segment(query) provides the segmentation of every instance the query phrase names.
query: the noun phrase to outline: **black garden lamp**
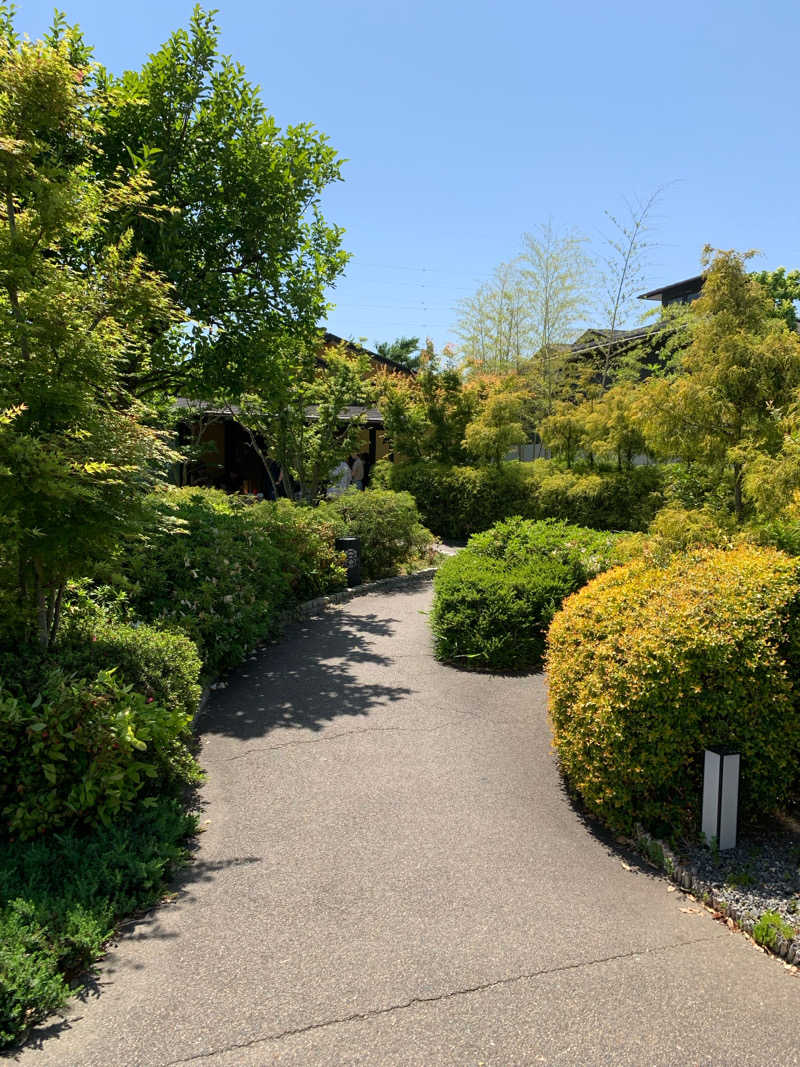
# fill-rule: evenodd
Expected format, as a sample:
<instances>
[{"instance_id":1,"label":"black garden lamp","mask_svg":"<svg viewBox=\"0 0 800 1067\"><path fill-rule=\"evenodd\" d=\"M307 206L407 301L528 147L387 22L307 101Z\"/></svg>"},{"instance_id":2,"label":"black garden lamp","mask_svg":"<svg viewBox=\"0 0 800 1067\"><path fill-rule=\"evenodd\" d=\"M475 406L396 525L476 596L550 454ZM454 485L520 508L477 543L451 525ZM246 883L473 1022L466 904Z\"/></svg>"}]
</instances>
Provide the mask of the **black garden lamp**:
<instances>
[{"instance_id":1,"label":"black garden lamp","mask_svg":"<svg viewBox=\"0 0 800 1067\"><path fill-rule=\"evenodd\" d=\"M361 542L359 537L340 537L335 540L336 549L345 553L346 561L346 578L348 589L361 584Z\"/></svg>"}]
</instances>

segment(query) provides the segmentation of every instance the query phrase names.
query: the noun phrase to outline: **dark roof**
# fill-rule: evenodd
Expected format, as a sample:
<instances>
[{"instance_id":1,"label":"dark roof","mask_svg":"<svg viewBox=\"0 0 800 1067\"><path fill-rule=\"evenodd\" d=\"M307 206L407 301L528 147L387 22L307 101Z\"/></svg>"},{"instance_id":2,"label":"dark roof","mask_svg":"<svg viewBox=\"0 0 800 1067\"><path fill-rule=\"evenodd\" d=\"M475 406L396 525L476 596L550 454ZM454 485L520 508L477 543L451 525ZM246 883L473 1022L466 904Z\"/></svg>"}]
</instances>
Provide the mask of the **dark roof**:
<instances>
[{"instance_id":1,"label":"dark roof","mask_svg":"<svg viewBox=\"0 0 800 1067\"><path fill-rule=\"evenodd\" d=\"M684 280L661 287L639 295L638 299L649 300L660 300L664 303L668 303L686 296L701 292L705 276L701 274Z\"/></svg>"},{"instance_id":2,"label":"dark roof","mask_svg":"<svg viewBox=\"0 0 800 1067\"><path fill-rule=\"evenodd\" d=\"M574 354L580 354L604 347L611 341L617 345L633 344L657 333L663 329L665 324L659 323L654 323L628 330L614 330L594 328L587 329L568 349Z\"/></svg>"},{"instance_id":3,"label":"dark roof","mask_svg":"<svg viewBox=\"0 0 800 1067\"><path fill-rule=\"evenodd\" d=\"M384 365L389 369L411 375L415 373L407 366L379 354L368 349L364 346L338 336L327 331L324 334L324 341L326 345L336 345L345 344L352 352L364 352L373 360Z\"/></svg>"},{"instance_id":4,"label":"dark roof","mask_svg":"<svg viewBox=\"0 0 800 1067\"><path fill-rule=\"evenodd\" d=\"M207 401L194 400L184 397L178 397L175 401L175 407L181 410L202 412L204 414L235 420L242 410L239 406L232 404L222 408ZM363 416L362 424L368 426L383 427L383 417L379 409L372 407L368 408L360 405L349 405L342 408L338 415L338 419L342 421L350 421ZM318 405L310 405L305 408L305 415L311 421L315 421L318 417Z\"/></svg>"},{"instance_id":5,"label":"dark roof","mask_svg":"<svg viewBox=\"0 0 800 1067\"><path fill-rule=\"evenodd\" d=\"M338 419L342 421L350 421L363 416L362 425L383 427L383 417L379 409L372 407L368 408L360 405L347 405L339 412ZM318 406L311 405L305 408L305 416L311 421L315 421L318 417Z\"/></svg>"}]
</instances>

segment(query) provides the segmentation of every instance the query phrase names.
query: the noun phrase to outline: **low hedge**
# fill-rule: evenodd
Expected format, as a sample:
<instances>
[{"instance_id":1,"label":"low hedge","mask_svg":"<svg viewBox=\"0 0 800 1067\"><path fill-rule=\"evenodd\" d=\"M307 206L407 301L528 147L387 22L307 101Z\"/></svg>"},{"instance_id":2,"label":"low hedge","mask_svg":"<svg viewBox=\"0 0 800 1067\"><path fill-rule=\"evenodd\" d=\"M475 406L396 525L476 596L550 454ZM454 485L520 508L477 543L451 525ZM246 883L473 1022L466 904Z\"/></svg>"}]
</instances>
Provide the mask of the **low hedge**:
<instances>
[{"instance_id":1,"label":"low hedge","mask_svg":"<svg viewBox=\"0 0 800 1067\"><path fill-rule=\"evenodd\" d=\"M661 504L662 471L654 466L637 467L625 472L580 472L561 469L551 461L541 460L533 463L506 462L500 467L453 467L432 463L383 463L378 465L375 476L377 483L389 488L408 491L414 496L423 521L436 535L449 539L462 540L510 516L517 515L531 519L558 518L597 529L622 530L644 530Z\"/></svg>"},{"instance_id":2,"label":"low hedge","mask_svg":"<svg viewBox=\"0 0 800 1067\"><path fill-rule=\"evenodd\" d=\"M407 492L395 492L372 488L363 492L352 489L338 498L320 507L319 512L332 523L337 536L358 536L361 542L362 575L364 580L370 581L395 575L402 566L407 565L429 552L433 543L432 534L422 525L414 498Z\"/></svg>"},{"instance_id":3,"label":"low hedge","mask_svg":"<svg viewBox=\"0 0 800 1067\"><path fill-rule=\"evenodd\" d=\"M65 670L82 677L96 677L99 671L113 669L117 680L166 707L179 709L189 720L195 713L201 693L199 681L202 666L196 645L185 635L163 631L141 622L124 623L96 614L92 618L79 610L66 617L55 651L56 662Z\"/></svg>"},{"instance_id":4,"label":"low hedge","mask_svg":"<svg viewBox=\"0 0 800 1067\"><path fill-rule=\"evenodd\" d=\"M436 657L466 666L507 670L534 669L541 666L547 628L562 599L612 562L616 535L584 529L556 521L534 522L516 517L472 537L464 550L441 565L434 582L435 595L431 619Z\"/></svg>"},{"instance_id":5,"label":"low hedge","mask_svg":"<svg viewBox=\"0 0 800 1067\"><path fill-rule=\"evenodd\" d=\"M604 574L567 600L552 624L549 637L550 714L563 771L590 810L615 830L629 831L637 821L658 833L698 832L703 749L715 744L730 744L742 753L740 813L752 818L782 803L793 782L800 753L800 717L794 679L800 666L800 563L772 549L741 545L731 550L707 549L677 557L660 568L640 559Z\"/></svg>"}]
</instances>

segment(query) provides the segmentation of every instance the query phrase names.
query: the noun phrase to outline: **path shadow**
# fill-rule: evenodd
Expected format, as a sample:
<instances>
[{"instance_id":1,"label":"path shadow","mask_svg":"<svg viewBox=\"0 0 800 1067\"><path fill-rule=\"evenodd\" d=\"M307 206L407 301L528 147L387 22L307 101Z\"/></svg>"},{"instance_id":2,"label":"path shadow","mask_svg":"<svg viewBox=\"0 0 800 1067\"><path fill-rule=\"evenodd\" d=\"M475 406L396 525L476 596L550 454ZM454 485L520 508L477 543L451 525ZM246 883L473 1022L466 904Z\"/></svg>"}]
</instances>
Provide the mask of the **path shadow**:
<instances>
[{"instance_id":1,"label":"path shadow","mask_svg":"<svg viewBox=\"0 0 800 1067\"><path fill-rule=\"evenodd\" d=\"M290 625L282 642L259 650L228 677L227 688L215 691L196 725L201 734L226 736L244 740L264 737L279 726L317 731L341 716L366 716L371 709L403 700L414 691L408 687L373 681L379 672L374 668L391 668L393 659L374 650L374 639L392 637L398 620L350 612L347 607Z\"/></svg>"}]
</instances>

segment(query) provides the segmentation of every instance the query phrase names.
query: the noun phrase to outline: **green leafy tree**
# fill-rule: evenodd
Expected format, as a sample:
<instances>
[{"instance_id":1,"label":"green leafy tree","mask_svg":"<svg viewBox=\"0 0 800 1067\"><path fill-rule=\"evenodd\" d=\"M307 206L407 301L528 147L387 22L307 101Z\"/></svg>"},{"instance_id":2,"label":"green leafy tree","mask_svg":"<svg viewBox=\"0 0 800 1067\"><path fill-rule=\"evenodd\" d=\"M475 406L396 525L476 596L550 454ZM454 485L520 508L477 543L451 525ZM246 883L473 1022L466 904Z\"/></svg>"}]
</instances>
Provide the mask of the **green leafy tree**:
<instances>
[{"instance_id":1,"label":"green leafy tree","mask_svg":"<svg viewBox=\"0 0 800 1067\"><path fill-rule=\"evenodd\" d=\"M568 468L572 467L579 450L583 446L585 431L585 414L579 405L562 402L557 404L553 413L542 420L539 426L539 432L542 442L552 453L565 461Z\"/></svg>"},{"instance_id":2,"label":"green leafy tree","mask_svg":"<svg viewBox=\"0 0 800 1067\"><path fill-rule=\"evenodd\" d=\"M485 391L474 417L465 428L464 445L468 452L480 462L491 463L498 467L512 447L523 444L528 438L523 424L524 399L520 392L521 382L508 377L486 382Z\"/></svg>"},{"instance_id":3,"label":"green leafy tree","mask_svg":"<svg viewBox=\"0 0 800 1067\"><path fill-rule=\"evenodd\" d=\"M732 510L740 524L747 512L746 487L754 469L762 471L781 452L786 430L784 417L800 385L800 339L774 311L774 303L765 288L744 270L751 253L717 252L705 249L706 278L702 296L692 306L693 326L691 343L682 356L680 375L647 383L639 402L645 438L663 457L678 457L712 471L719 482L729 480Z\"/></svg>"},{"instance_id":4,"label":"green leafy tree","mask_svg":"<svg viewBox=\"0 0 800 1067\"><path fill-rule=\"evenodd\" d=\"M459 302L459 317L456 332L461 341L460 352L464 365L479 374L518 371L531 356L534 348L529 294L519 258L497 266L490 280L482 284L472 296Z\"/></svg>"},{"instance_id":5,"label":"green leafy tree","mask_svg":"<svg viewBox=\"0 0 800 1067\"><path fill-rule=\"evenodd\" d=\"M419 369L414 377L392 373L380 373L375 381L387 436L396 454L396 459L412 461L429 460L451 464L463 463L467 459L463 441L467 425L474 415L479 399L477 391L466 385L459 370L449 365L450 352L446 348L441 356L435 352L432 341L428 340L426 346L421 352Z\"/></svg>"},{"instance_id":6,"label":"green leafy tree","mask_svg":"<svg viewBox=\"0 0 800 1067\"><path fill-rule=\"evenodd\" d=\"M626 349L618 344L618 333L637 308L637 297L643 286L648 250L652 245L649 235L652 231L652 215L666 187L660 186L644 201L626 202L626 213L622 215L606 214L614 229L606 239L607 253L604 258L602 309L606 325L606 343L598 350L597 369L601 387L605 391L616 377L619 358Z\"/></svg>"},{"instance_id":7,"label":"green leafy tree","mask_svg":"<svg viewBox=\"0 0 800 1067\"><path fill-rule=\"evenodd\" d=\"M275 355L268 390L263 394L244 394L230 410L249 433L251 444L261 459L277 496L278 489L270 460L276 461L284 473L284 490L290 478L299 485L300 497L312 503L316 503L324 492L331 470L355 450L363 417L363 407L372 397L370 360L365 350L354 349L344 341L340 346L326 348L321 358L317 355L318 347L286 343Z\"/></svg>"},{"instance_id":8,"label":"green leafy tree","mask_svg":"<svg viewBox=\"0 0 800 1067\"><path fill-rule=\"evenodd\" d=\"M49 42L18 42L8 32L0 44L0 413L0 512L3 534L0 552L0 579L6 597L3 622L15 637L48 645L57 632L64 581L107 552L123 532L135 526L142 498L167 452L156 433L142 424L139 411L126 386L125 368L146 354L152 334L166 335L178 319L169 287L135 250L129 222L159 217L146 176L113 175L101 182L96 179L96 98L88 68L75 64L87 58L78 34L62 32Z\"/></svg>"},{"instance_id":9,"label":"green leafy tree","mask_svg":"<svg viewBox=\"0 0 800 1067\"><path fill-rule=\"evenodd\" d=\"M783 319L790 330L796 330L798 326L797 307L800 302L800 271L796 270L788 271L781 267L773 271L766 271L754 272L753 276L766 290L774 302L775 313Z\"/></svg>"},{"instance_id":10,"label":"green leafy tree","mask_svg":"<svg viewBox=\"0 0 800 1067\"><path fill-rule=\"evenodd\" d=\"M620 384L613 387L595 401L585 406L579 416L583 424L583 442L586 449L592 456L600 460L613 460L619 469L630 469L636 456L646 452L646 443L636 408L637 392L635 386Z\"/></svg>"},{"instance_id":11,"label":"green leafy tree","mask_svg":"<svg viewBox=\"0 0 800 1067\"><path fill-rule=\"evenodd\" d=\"M576 338L588 316L594 266L585 250L586 238L574 231L559 233L550 221L523 235L523 251L520 258L521 274L526 287L529 306L533 364L543 413L551 414L563 375L566 346Z\"/></svg>"},{"instance_id":12,"label":"green leafy tree","mask_svg":"<svg viewBox=\"0 0 800 1067\"><path fill-rule=\"evenodd\" d=\"M289 337L311 343L327 308L324 292L343 270L347 257L340 247L341 229L324 221L319 200L327 185L340 179L340 159L325 137L307 123L280 130L241 65L218 51L218 29L212 14L196 6L188 29L175 32L138 72L128 71L120 79L103 70L97 76L104 93L99 110L103 154L96 162L105 178L122 166L128 173L148 173L161 202L171 209L169 216L152 219L136 216L124 222L131 227L133 247L172 282L188 323L183 331L165 336L154 332L148 352L128 369L127 386L139 396L180 390L201 398L264 389L273 355Z\"/></svg>"}]
</instances>

